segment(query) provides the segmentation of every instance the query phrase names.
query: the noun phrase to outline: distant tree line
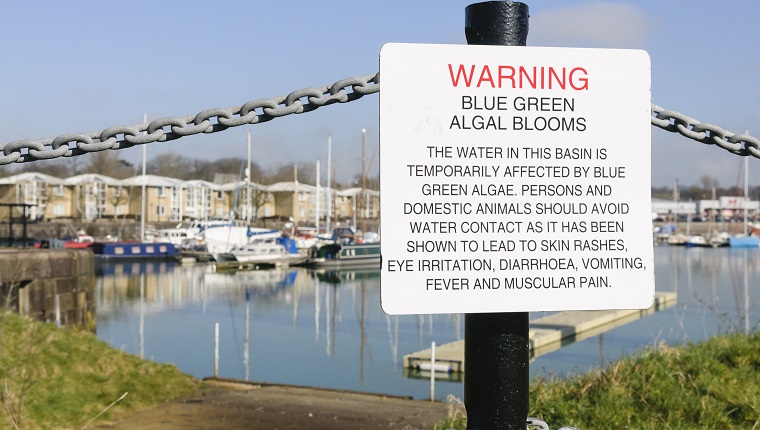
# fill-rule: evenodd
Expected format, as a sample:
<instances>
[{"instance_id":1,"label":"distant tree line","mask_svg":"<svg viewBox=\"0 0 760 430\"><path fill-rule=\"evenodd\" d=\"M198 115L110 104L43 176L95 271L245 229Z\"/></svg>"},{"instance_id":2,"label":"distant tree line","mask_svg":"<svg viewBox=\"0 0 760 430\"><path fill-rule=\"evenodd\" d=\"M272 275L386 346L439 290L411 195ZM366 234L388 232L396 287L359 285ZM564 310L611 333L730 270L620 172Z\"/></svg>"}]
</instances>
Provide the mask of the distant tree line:
<instances>
[{"instance_id":1,"label":"distant tree line","mask_svg":"<svg viewBox=\"0 0 760 430\"><path fill-rule=\"evenodd\" d=\"M709 200L713 198L713 190L716 199L725 196L744 196L743 182L731 186L721 187L717 179L704 174L700 179L698 183L692 185L678 184L674 183L670 186L652 187L651 192L652 197L669 200L673 200L676 198L681 201L686 201ZM760 200L760 186L750 186L748 190L749 198L753 200ZM674 195L677 185L678 196Z\"/></svg>"},{"instance_id":2,"label":"distant tree line","mask_svg":"<svg viewBox=\"0 0 760 430\"><path fill-rule=\"evenodd\" d=\"M87 173L100 174L119 179L123 179L142 174L142 167L120 158L117 151L102 151L94 153L65 159L43 160L27 163L13 163L9 165L0 166L0 177L5 177L25 172L38 172L61 178ZM146 165L146 174L162 176L184 180L204 180L212 183L219 173L236 179L244 180L247 160L241 157L220 158L216 160L196 159L171 152L151 156ZM299 182L311 184L316 183L316 167L314 163L283 164L265 169L252 160L251 165L251 182L267 185L279 182L293 181L297 172ZM339 189L362 186L360 173L348 182L338 182L334 185ZM367 189L379 189L379 175L365 178ZM323 173L321 179L324 184L326 177Z\"/></svg>"},{"instance_id":3,"label":"distant tree line","mask_svg":"<svg viewBox=\"0 0 760 430\"><path fill-rule=\"evenodd\" d=\"M142 168L120 158L117 151L101 151L95 153L66 159L46 160L0 166L0 177L5 177L24 172L38 172L61 178L87 173L101 174L119 179L123 179L142 174ZM217 174L224 174L245 180L244 170L248 161L240 157L221 158L216 160L196 159L171 152L151 156L146 167L147 174L169 177L184 180L193 180L198 179L213 182ZM294 180L296 170L300 182L312 184L316 182L315 164L302 162L294 164L284 164L264 169L257 162L251 161L251 181L266 185ZM744 196L743 184L724 187L720 186L717 179L704 174L696 185L678 184L678 199L682 201L712 199L714 189L716 198L723 196ZM671 186L651 187L651 197L669 200L676 199L674 193L676 186L675 180ZM362 186L361 174L357 174L348 182L337 182L336 189L342 189ZM379 189L379 175L366 177L366 186L370 189ZM760 200L760 186L749 187L749 197L754 200ZM323 174L322 178L323 184L326 178Z\"/></svg>"}]
</instances>

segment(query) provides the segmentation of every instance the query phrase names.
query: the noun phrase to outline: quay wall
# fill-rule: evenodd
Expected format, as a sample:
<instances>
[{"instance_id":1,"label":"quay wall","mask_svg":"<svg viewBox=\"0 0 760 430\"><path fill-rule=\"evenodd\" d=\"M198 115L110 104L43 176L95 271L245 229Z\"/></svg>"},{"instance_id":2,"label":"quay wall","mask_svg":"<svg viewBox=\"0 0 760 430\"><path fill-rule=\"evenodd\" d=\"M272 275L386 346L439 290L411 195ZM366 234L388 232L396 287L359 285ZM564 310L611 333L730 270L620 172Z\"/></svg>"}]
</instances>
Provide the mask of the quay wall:
<instances>
[{"instance_id":1,"label":"quay wall","mask_svg":"<svg viewBox=\"0 0 760 430\"><path fill-rule=\"evenodd\" d=\"M60 322L62 326L78 326L94 331L95 325L95 274L93 253L86 249L36 249L0 248L0 305L34 319L49 322Z\"/></svg>"},{"instance_id":2,"label":"quay wall","mask_svg":"<svg viewBox=\"0 0 760 430\"><path fill-rule=\"evenodd\" d=\"M75 235L77 231L82 230L97 239L103 239L109 236L126 240L139 239L141 226L139 221L131 220L112 220L102 219L93 221L61 221L31 222L26 225L27 237L41 240L58 239ZM12 226L12 232L8 232L10 227L7 221L0 220L0 238L12 236L17 239L21 239L23 232L23 225L19 222L14 222ZM252 227L283 229L285 222L278 220L259 220L251 223ZM176 227L178 222L148 223L145 229L159 229ZM379 221L374 219L366 221L367 231L378 231ZM362 222L357 222L359 229ZM323 220L321 226L325 225Z\"/></svg>"},{"instance_id":3,"label":"quay wall","mask_svg":"<svg viewBox=\"0 0 760 430\"><path fill-rule=\"evenodd\" d=\"M657 227L664 225L678 225L678 233L697 235L705 235L709 234L713 231L718 232L727 232L731 234L737 234L742 233L744 228L742 223L721 223L699 222L686 223L686 222L673 223L655 222L652 226Z\"/></svg>"}]
</instances>

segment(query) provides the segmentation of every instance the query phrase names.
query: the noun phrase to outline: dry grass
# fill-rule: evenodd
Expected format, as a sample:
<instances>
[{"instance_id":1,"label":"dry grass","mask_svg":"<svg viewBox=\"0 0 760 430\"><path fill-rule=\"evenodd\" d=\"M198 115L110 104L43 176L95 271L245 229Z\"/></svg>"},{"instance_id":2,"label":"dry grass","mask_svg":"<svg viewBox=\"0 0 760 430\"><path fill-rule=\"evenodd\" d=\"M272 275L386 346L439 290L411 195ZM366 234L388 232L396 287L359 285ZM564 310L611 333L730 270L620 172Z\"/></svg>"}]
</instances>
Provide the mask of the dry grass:
<instances>
[{"instance_id":1,"label":"dry grass","mask_svg":"<svg viewBox=\"0 0 760 430\"><path fill-rule=\"evenodd\" d=\"M664 429L680 430L707 429L733 429L760 430L760 332L748 335L739 334L716 337L700 344L677 347L662 345L635 356L623 359L601 370L561 377L538 378L532 382L530 392L530 415L545 421L552 428L570 426L582 429ZM436 426L434 430L467 429L464 408L453 409L446 421Z\"/></svg>"},{"instance_id":2,"label":"dry grass","mask_svg":"<svg viewBox=\"0 0 760 430\"><path fill-rule=\"evenodd\" d=\"M119 416L131 411L189 394L198 388L200 383L188 375L183 374L174 366L145 361L136 356L113 349L88 332L59 329L53 325L31 321L14 314L7 314L5 318L1 341L3 354L0 358L0 381L8 387L3 397L6 414L0 414L0 427L12 428L16 425L25 428L81 428L126 392L127 396L103 415L103 418Z\"/></svg>"}]
</instances>

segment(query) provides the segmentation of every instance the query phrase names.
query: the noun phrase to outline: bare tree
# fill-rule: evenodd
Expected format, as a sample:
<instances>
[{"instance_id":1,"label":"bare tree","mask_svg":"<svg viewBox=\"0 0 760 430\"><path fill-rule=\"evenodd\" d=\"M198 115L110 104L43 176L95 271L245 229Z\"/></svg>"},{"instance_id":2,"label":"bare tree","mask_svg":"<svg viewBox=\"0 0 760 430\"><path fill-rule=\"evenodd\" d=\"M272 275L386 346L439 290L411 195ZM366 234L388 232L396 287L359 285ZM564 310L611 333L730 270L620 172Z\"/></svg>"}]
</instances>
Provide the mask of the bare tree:
<instances>
[{"instance_id":1,"label":"bare tree","mask_svg":"<svg viewBox=\"0 0 760 430\"><path fill-rule=\"evenodd\" d=\"M105 150L86 155L86 163L84 168L84 172L89 173L99 174L119 179L127 178L134 175L134 171L129 163L123 163L120 159L117 151Z\"/></svg>"},{"instance_id":2,"label":"bare tree","mask_svg":"<svg viewBox=\"0 0 760 430\"><path fill-rule=\"evenodd\" d=\"M175 153L174 151L153 156L147 167L149 172L156 175L185 180L197 179L196 174L194 160Z\"/></svg>"},{"instance_id":3,"label":"bare tree","mask_svg":"<svg viewBox=\"0 0 760 430\"><path fill-rule=\"evenodd\" d=\"M114 219L118 219L118 208L128 202L129 196L121 185L116 187L111 187L111 191L109 194L108 199L109 203L113 206Z\"/></svg>"},{"instance_id":4,"label":"bare tree","mask_svg":"<svg viewBox=\"0 0 760 430\"><path fill-rule=\"evenodd\" d=\"M316 166L312 163L302 163L293 163L283 164L273 169L271 173L262 177L262 183L271 184L279 182L292 182L295 178L295 172L297 168L298 181L302 183L315 184Z\"/></svg>"},{"instance_id":5,"label":"bare tree","mask_svg":"<svg viewBox=\"0 0 760 430\"><path fill-rule=\"evenodd\" d=\"M719 183L717 179L708 175L703 175L700 179L700 183L705 191L711 193L713 188L714 189L718 189Z\"/></svg>"}]
</instances>

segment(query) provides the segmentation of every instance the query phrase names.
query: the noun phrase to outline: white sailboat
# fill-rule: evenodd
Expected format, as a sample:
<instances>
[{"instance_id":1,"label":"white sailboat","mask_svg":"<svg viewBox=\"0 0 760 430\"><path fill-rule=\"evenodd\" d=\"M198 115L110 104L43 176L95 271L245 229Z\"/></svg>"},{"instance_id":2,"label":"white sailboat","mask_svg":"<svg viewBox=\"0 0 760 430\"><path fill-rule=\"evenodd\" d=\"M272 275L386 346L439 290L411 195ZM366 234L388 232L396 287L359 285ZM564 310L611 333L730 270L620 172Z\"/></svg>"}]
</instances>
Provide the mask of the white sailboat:
<instances>
[{"instance_id":1,"label":"white sailboat","mask_svg":"<svg viewBox=\"0 0 760 430\"><path fill-rule=\"evenodd\" d=\"M279 239L282 233L278 229L258 228L250 226L253 210L251 191L251 133L248 129L247 136L248 159L245 174L245 181L246 201L245 210L246 226L234 226L234 214L230 214L230 219L227 224L203 231L202 236L207 251L215 261L229 261L231 251L248 249L247 253L251 253L261 241Z\"/></svg>"},{"instance_id":2,"label":"white sailboat","mask_svg":"<svg viewBox=\"0 0 760 430\"><path fill-rule=\"evenodd\" d=\"M748 161L749 157L745 157L744 170L744 198L743 202L744 216L743 224L744 228L743 233L730 236L728 240L730 248L756 248L760 247L760 235L756 234L756 229L754 228L750 229L748 223L748 204L749 200L748 195L748 176L749 172Z\"/></svg>"},{"instance_id":3,"label":"white sailboat","mask_svg":"<svg viewBox=\"0 0 760 430\"><path fill-rule=\"evenodd\" d=\"M217 256L216 261L237 261L243 263L254 263L258 265L266 266L283 267L304 262L307 258L306 254L301 254L296 247L294 239L283 237L258 239L244 245L235 247L226 253L222 253Z\"/></svg>"}]
</instances>

